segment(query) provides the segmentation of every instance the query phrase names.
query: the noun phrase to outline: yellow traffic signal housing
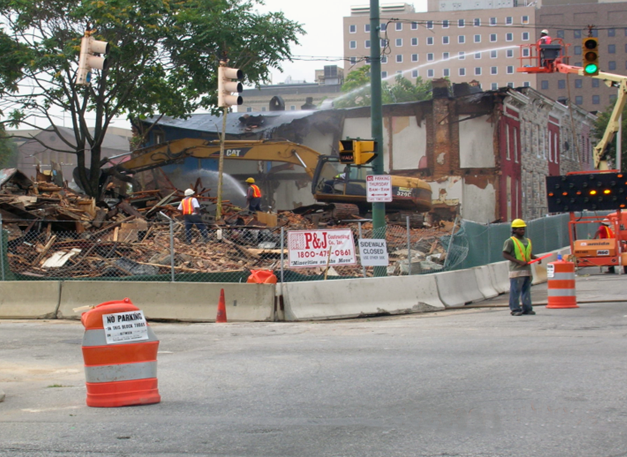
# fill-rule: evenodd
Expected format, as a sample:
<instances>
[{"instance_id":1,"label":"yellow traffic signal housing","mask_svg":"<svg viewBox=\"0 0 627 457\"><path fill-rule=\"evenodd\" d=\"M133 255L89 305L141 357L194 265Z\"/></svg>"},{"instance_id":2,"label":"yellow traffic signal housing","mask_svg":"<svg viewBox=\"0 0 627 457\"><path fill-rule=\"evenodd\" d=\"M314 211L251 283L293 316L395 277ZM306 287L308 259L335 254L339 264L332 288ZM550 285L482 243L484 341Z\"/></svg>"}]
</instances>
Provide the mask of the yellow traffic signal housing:
<instances>
[{"instance_id":1,"label":"yellow traffic signal housing","mask_svg":"<svg viewBox=\"0 0 627 457\"><path fill-rule=\"evenodd\" d=\"M226 67L226 62L220 62L220 66L218 68L218 107L226 107L239 105L243 105L243 100L239 93L243 92L243 85L239 81L244 79L243 71L239 69ZM236 96L232 94L236 92Z\"/></svg>"},{"instance_id":2,"label":"yellow traffic signal housing","mask_svg":"<svg viewBox=\"0 0 627 457\"><path fill-rule=\"evenodd\" d=\"M582 40L583 63L584 75L589 76L593 76L598 75L599 71L599 46L598 39L593 37L587 37Z\"/></svg>"},{"instance_id":3,"label":"yellow traffic signal housing","mask_svg":"<svg viewBox=\"0 0 627 457\"><path fill-rule=\"evenodd\" d=\"M348 164L363 165L368 164L376 158L377 152L377 142L372 140L348 139L340 141L340 147L339 151L340 163Z\"/></svg>"}]
</instances>

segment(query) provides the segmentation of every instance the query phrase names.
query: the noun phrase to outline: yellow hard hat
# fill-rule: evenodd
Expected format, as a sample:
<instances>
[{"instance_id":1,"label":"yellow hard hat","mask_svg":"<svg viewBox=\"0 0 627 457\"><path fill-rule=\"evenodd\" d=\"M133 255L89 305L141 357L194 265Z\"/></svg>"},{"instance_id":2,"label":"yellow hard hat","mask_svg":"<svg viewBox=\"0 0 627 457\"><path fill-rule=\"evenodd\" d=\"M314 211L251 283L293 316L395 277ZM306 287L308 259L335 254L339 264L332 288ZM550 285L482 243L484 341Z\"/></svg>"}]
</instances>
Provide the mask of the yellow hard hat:
<instances>
[{"instance_id":1,"label":"yellow hard hat","mask_svg":"<svg viewBox=\"0 0 627 457\"><path fill-rule=\"evenodd\" d=\"M250 177L244 182L249 183L255 183L255 182L254 178Z\"/></svg>"},{"instance_id":2,"label":"yellow hard hat","mask_svg":"<svg viewBox=\"0 0 627 457\"><path fill-rule=\"evenodd\" d=\"M527 226L524 220L520 219L516 219L512 221L511 226L513 228L523 228Z\"/></svg>"}]
</instances>

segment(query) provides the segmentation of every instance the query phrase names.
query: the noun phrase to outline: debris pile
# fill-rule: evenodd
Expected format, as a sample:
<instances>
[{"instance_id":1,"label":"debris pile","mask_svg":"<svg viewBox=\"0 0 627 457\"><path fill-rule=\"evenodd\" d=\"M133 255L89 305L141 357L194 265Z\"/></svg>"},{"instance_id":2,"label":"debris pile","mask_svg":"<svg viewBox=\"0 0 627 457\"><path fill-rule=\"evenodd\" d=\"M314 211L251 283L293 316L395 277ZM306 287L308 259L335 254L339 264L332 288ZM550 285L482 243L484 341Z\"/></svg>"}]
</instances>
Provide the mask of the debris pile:
<instances>
[{"instance_id":1,"label":"debris pile","mask_svg":"<svg viewBox=\"0 0 627 457\"><path fill-rule=\"evenodd\" d=\"M137 192L116 200L97 204L94 199L46 181L32 181L16 169L0 170L0 212L3 229L8 232L8 259L12 273L39 278L158 277L162 275L181 274L245 273L254 269L280 270L281 266L281 228L288 230L303 230L319 228L352 228L357 240L357 216L343 207L330 212L310 211L281 211L276 214L251 213L223 201L223 220L218 224L214 221L215 201L201 185L196 188L200 203L206 210L203 219L209 227L209 242L200 241L197 229L193 229L194 238L191 244L186 243L184 224L177 207L185 195L175 188ZM450 233L450 227L410 230L410 250L407 249L407 233L405 225L389 225L386 236L390 262L388 273L394 275L423 273L442 269L447 252L441 238ZM307 276L316 275L351 277L363 277L363 268L359 265L331 268L313 268L293 270L298 274ZM372 223L362 222L362 235L365 239L372 237ZM287 248L284 244L284 269L288 269ZM372 267L365 273L372 276ZM339 213L348 219L338 219Z\"/></svg>"}]
</instances>

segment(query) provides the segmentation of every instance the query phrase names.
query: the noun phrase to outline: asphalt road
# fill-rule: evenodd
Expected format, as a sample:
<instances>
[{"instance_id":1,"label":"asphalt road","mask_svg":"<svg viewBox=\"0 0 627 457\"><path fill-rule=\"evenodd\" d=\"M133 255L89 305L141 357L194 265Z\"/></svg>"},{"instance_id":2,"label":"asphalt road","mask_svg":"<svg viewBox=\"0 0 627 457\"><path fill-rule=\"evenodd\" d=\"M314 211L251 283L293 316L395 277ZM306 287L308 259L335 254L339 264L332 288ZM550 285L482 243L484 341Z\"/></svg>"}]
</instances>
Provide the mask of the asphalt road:
<instances>
[{"instance_id":1,"label":"asphalt road","mask_svg":"<svg viewBox=\"0 0 627 457\"><path fill-rule=\"evenodd\" d=\"M0 406L0 456L512 456L627 456L627 297L623 303L625 275L579 277L582 294L608 300L581 304L578 309L549 309L537 305L537 316L512 317L504 307L477 308L398 317L315 323L151 324L161 343L158 363L161 404L118 408L90 408L86 406L81 341L84 328L76 321L0 321L0 388L7 396ZM534 288L534 299L541 302L542 288ZM502 303L506 295L490 304Z\"/></svg>"}]
</instances>

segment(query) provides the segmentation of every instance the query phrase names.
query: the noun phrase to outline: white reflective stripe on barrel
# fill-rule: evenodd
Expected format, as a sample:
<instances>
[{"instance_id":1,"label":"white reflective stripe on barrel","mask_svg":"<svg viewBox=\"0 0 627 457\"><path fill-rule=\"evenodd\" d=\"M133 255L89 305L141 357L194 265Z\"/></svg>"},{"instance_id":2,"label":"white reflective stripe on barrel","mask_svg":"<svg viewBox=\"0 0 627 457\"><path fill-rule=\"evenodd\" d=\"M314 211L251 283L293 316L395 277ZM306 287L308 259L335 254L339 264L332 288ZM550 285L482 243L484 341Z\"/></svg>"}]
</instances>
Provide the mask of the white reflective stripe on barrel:
<instances>
[{"instance_id":1,"label":"white reflective stripe on barrel","mask_svg":"<svg viewBox=\"0 0 627 457\"><path fill-rule=\"evenodd\" d=\"M90 330L86 330L84 334L82 347L100 346L105 346L107 345L105 333L104 329L94 329ZM144 340L123 341L119 343L112 343L115 344L133 344L149 342L158 340L152 329L148 325L147 329L148 339Z\"/></svg>"},{"instance_id":2,"label":"white reflective stripe on barrel","mask_svg":"<svg viewBox=\"0 0 627 457\"><path fill-rule=\"evenodd\" d=\"M569 273L554 273L552 277L548 277L548 281L555 280L574 280L575 278L575 274L576 273L573 272Z\"/></svg>"},{"instance_id":3,"label":"white reflective stripe on barrel","mask_svg":"<svg viewBox=\"0 0 627 457\"><path fill-rule=\"evenodd\" d=\"M127 381L139 379L156 378L157 374L157 361L150 362L134 363L113 365L91 366L85 366L86 381L89 383L116 382L117 381Z\"/></svg>"},{"instance_id":4,"label":"white reflective stripe on barrel","mask_svg":"<svg viewBox=\"0 0 627 457\"><path fill-rule=\"evenodd\" d=\"M572 289L548 289L548 296L576 296L575 289L570 288Z\"/></svg>"}]
</instances>

